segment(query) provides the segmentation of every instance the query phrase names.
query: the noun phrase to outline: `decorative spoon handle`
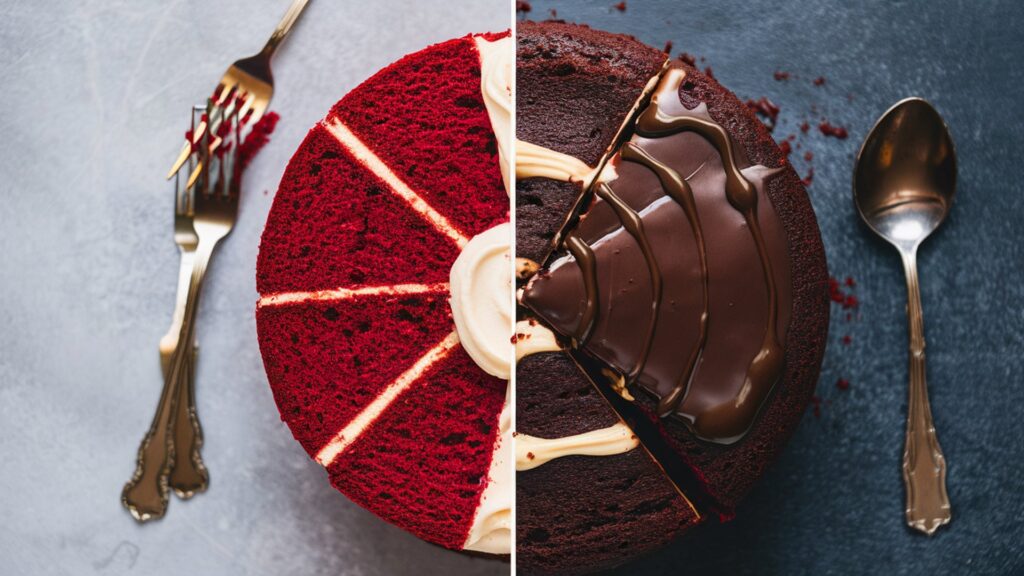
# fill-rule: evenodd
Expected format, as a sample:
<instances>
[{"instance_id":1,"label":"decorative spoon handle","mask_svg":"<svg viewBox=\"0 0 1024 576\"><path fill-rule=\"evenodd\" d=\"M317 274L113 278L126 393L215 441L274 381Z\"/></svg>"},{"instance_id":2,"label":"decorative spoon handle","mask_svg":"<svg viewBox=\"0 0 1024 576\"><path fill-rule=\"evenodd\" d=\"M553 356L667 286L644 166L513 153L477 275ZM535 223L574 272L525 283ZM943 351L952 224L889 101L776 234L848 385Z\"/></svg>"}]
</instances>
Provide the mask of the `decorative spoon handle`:
<instances>
[{"instance_id":1,"label":"decorative spoon handle","mask_svg":"<svg viewBox=\"0 0 1024 576\"><path fill-rule=\"evenodd\" d=\"M946 487L946 462L938 442L929 403L926 381L925 343L920 290L916 260L916 248L901 251L908 291L909 351L909 394L907 427L902 467L906 493L906 518L908 526L932 536L939 527L948 523L951 518L951 509Z\"/></svg>"}]
</instances>

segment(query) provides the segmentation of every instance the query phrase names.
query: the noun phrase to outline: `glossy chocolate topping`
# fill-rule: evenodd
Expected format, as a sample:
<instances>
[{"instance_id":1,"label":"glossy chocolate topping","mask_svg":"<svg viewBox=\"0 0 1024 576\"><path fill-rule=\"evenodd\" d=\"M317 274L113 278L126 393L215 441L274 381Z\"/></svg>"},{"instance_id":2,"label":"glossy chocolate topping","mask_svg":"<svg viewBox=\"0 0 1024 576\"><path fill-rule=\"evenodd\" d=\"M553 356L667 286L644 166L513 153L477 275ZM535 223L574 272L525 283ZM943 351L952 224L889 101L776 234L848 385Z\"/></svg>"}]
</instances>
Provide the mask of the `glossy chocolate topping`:
<instances>
[{"instance_id":1,"label":"glossy chocolate topping","mask_svg":"<svg viewBox=\"0 0 1024 576\"><path fill-rule=\"evenodd\" d=\"M743 437L782 372L786 329L791 311L790 265L785 231L765 193L765 182L778 171L750 163L742 149L734 145L726 129L711 118L703 104L689 111L678 97L686 72L675 66L665 72L649 105L637 116L631 138L621 146L588 193L592 196L574 229L566 234L561 253L525 287L521 301L582 350L623 374L629 382L659 397L658 413L683 418L699 438L728 445Z\"/></svg>"}]
</instances>

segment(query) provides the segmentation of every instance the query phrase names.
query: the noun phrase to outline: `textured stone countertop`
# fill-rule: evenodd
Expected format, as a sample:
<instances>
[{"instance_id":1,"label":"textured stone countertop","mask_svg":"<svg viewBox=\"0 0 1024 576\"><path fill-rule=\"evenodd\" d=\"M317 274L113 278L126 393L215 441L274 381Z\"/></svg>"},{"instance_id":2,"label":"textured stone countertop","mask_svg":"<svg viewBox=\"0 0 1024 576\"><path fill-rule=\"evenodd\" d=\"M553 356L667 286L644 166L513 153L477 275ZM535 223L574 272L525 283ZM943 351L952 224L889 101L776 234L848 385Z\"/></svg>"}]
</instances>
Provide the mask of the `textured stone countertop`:
<instances>
[{"instance_id":1,"label":"textured stone countertop","mask_svg":"<svg viewBox=\"0 0 1024 576\"><path fill-rule=\"evenodd\" d=\"M854 277L860 305L851 320L835 305L829 343L819 384L820 417L809 411L784 455L740 509L737 520L684 538L671 548L619 570L615 574L809 574L1020 574L1024 572L1024 277L1024 206L1019 155L1024 146L1024 36L1024 4L1012 1L743 1L630 0L624 13L612 8L614 1L537 0L528 16L543 20L556 8L557 17L635 36L655 47L673 41L673 51L704 57L718 79L744 99L767 96L782 108L775 138L797 134L791 159L801 174L807 174L806 150L813 151L814 180L809 190L820 224L833 277ZM953 509L953 523L930 540L908 530L903 523L903 491L900 468L907 391L905 291L898 255L861 225L850 200L853 158L875 119L895 101L914 94L932 100L952 130L959 161L958 193L950 219L921 249L920 266L928 350L928 378L935 421L948 464L948 487ZM847 140L826 139L815 127L822 116L849 129ZM775 81L776 70L791 72L789 81ZM813 125L806 136L797 127L806 119ZM835 385L841 377L850 383L845 392Z\"/></svg>"},{"instance_id":2,"label":"textured stone countertop","mask_svg":"<svg viewBox=\"0 0 1024 576\"><path fill-rule=\"evenodd\" d=\"M248 171L239 221L214 258L199 316L198 404L207 437L203 454L211 471L211 489L190 502L172 501L165 519L139 527L120 506L119 491L132 472L135 451L153 413L161 385L156 344L170 320L179 255L172 239L172 188L162 180L188 126L190 105L206 96L230 61L258 51L289 3L285 0L152 1L52 0L44 3L0 2L0 71L3 75L0 162L0 486L0 574L40 575L338 575L508 574L508 563L467 557L425 543L377 519L336 492L278 418L256 344L254 269L259 235L285 164L307 131L338 98L383 66L428 44L478 31L508 29L511 11L506 0L348 2L314 0L275 59L276 92L272 106L283 117L276 134Z\"/></svg>"}]
</instances>

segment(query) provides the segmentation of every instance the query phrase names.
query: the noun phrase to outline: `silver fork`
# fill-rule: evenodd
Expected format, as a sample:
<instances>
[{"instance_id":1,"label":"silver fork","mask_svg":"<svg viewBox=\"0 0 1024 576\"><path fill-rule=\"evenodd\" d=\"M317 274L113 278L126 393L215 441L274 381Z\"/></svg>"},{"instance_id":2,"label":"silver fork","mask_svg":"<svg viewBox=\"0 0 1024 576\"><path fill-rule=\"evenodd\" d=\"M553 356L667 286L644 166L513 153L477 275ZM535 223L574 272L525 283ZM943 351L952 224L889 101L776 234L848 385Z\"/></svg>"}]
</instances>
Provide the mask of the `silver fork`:
<instances>
[{"instance_id":1,"label":"silver fork","mask_svg":"<svg viewBox=\"0 0 1024 576\"><path fill-rule=\"evenodd\" d=\"M201 458L202 432L196 409L195 396L195 374L198 346L193 340L192 351L189 355L178 386L172 424L173 461L168 481L170 487L179 498L186 499L206 490L209 480L208 471ZM180 267L175 310L167 333L161 338L159 347L162 371L165 381L169 374L172 356L177 344L186 306L188 288L194 264L198 237L193 226L194 210L193 187L187 186L185 178L180 174L175 177L176 191L174 225L174 237L180 251ZM194 131L208 108L204 105L193 106L191 127ZM193 155L189 172L194 172L196 162Z\"/></svg>"},{"instance_id":2,"label":"silver fork","mask_svg":"<svg viewBox=\"0 0 1024 576\"><path fill-rule=\"evenodd\" d=\"M195 166L206 165L192 194L193 210L192 225L197 238L180 327L175 345L170 355L163 389L153 421L139 448L135 472L122 491L122 503L139 522L163 517L169 499L168 478L177 461L199 462L189 450L189 458L176 458L175 432L179 401L182 397L181 390L194 360L195 321L203 280L215 247L231 230L237 215L240 187L237 158L239 134L236 115L224 117L224 109L212 112L209 119L230 124L229 137L234 140L228 151L220 155L211 155L210 147L212 140L208 132L201 137ZM187 409L185 416L190 420L184 429L193 428L195 409ZM178 446L188 446L187 441Z\"/></svg>"},{"instance_id":3,"label":"silver fork","mask_svg":"<svg viewBox=\"0 0 1024 576\"><path fill-rule=\"evenodd\" d=\"M265 112L273 94L273 77L271 69L271 59L307 5L310 0L294 0L261 51L253 56L237 60L226 70L214 92L211 110L225 107L225 117L236 116L244 122L253 123L261 118ZM191 143L187 139L167 176L168 180L177 173L188 157L194 145L209 132L216 134L219 127L219 121L214 120L211 112L210 122L202 122L194 129ZM219 140L215 135L212 141L214 150L221 144Z\"/></svg>"}]
</instances>

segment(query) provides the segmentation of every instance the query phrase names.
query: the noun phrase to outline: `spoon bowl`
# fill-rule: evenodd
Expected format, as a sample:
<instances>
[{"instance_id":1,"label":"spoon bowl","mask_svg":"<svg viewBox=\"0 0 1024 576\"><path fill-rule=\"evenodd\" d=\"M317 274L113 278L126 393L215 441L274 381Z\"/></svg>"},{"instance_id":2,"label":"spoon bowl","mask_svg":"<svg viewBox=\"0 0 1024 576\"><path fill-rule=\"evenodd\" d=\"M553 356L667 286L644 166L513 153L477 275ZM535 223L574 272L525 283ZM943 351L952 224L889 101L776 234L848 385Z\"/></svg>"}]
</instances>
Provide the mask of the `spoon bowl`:
<instances>
[{"instance_id":1,"label":"spoon bowl","mask_svg":"<svg viewBox=\"0 0 1024 576\"><path fill-rule=\"evenodd\" d=\"M931 535L951 520L951 509L946 488L946 463L936 435L927 392L923 317L916 257L918 247L947 217L955 194L956 158L952 138L940 115L928 102L918 97L899 101L883 115L872 129L859 152L854 174L854 201L863 220L873 231L898 249L905 272L908 296L909 368L909 396L902 468L906 494L905 519L910 528Z\"/></svg>"},{"instance_id":2,"label":"spoon bowl","mask_svg":"<svg viewBox=\"0 0 1024 576\"><path fill-rule=\"evenodd\" d=\"M858 155L854 177L854 200L861 217L874 232L899 248L915 248L945 220L951 207L956 187L956 154L951 136L939 113L925 99L909 98L897 103L880 118L866 139Z\"/></svg>"}]
</instances>

